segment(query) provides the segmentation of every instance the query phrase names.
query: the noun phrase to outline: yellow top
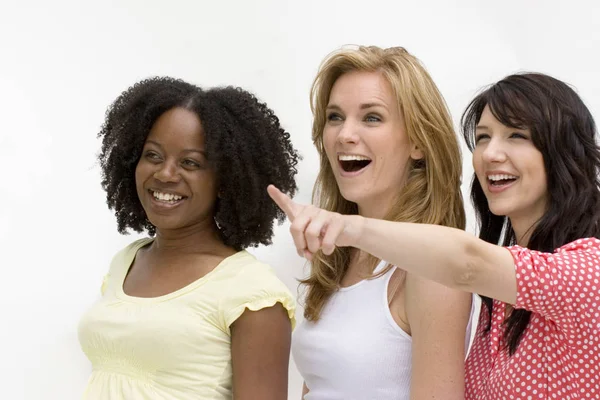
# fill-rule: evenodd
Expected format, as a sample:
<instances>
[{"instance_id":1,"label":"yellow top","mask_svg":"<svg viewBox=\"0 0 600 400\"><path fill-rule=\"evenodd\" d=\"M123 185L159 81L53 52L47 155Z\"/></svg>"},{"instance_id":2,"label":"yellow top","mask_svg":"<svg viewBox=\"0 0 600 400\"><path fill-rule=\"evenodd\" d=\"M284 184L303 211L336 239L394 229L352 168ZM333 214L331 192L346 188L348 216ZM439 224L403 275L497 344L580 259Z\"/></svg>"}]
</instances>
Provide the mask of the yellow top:
<instances>
[{"instance_id":1,"label":"yellow top","mask_svg":"<svg viewBox=\"0 0 600 400\"><path fill-rule=\"evenodd\" d=\"M290 291L276 276L270 266L260 262L248 252L241 251L225 259L210 273L175 292L152 298L131 297L123 292L123 282L137 251L153 239L143 239L135 242L115 255L102 287L102 299L83 316L79 326L79 340L83 350L93 365L93 370L83 397L87 400L111 400L202 399L232 399L231 335L229 327L247 309L254 311L280 303L286 308L293 327L295 303Z\"/></svg>"}]
</instances>

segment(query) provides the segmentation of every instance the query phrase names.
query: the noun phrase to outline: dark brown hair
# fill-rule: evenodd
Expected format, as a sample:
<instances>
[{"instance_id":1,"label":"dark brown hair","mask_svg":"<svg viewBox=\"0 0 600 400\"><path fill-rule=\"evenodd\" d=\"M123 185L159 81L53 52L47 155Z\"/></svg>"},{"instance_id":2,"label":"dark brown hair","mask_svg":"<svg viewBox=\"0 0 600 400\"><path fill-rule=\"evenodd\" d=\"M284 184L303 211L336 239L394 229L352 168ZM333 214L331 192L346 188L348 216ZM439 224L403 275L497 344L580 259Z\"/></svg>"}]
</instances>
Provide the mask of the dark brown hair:
<instances>
[{"instance_id":1,"label":"dark brown hair","mask_svg":"<svg viewBox=\"0 0 600 400\"><path fill-rule=\"evenodd\" d=\"M475 129L487 105L495 118L503 124L510 127L530 130L533 143L542 154L546 173L549 199L548 210L536 224L527 247L533 250L550 252L572 241L586 237L600 237L600 151L596 141L596 127L593 117L577 93L564 82L543 74L535 73L522 73L508 76L479 94L468 106L461 119L462 131L468 146L472 151L475 146ZM472 182L471 197L480 228L479 237L488 242L505 246L516 245L515 234L507 217L492 214L479 181L474 177ZM514 310L506 323L505 335L510 354L514 354L530 319L531 312L524 310ZM484 302L491 314L492 299L483 296Z\"/></svg>"}]
</instances>

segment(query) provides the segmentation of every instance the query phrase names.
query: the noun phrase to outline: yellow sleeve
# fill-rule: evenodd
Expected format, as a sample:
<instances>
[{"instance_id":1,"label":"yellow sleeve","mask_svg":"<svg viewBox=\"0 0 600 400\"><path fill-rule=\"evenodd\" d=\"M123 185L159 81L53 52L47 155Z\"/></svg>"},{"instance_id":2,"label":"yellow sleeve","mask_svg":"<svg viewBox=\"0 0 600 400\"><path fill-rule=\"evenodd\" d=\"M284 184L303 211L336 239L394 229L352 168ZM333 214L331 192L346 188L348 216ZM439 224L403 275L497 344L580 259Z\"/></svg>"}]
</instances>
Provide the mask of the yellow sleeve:
<instances>
[{"instance_id":1,"label":"yellow sleeve","mask_svg":"<svg viewBox=\"0 0 600 400\"><path fill-rule=\"evenodd\" d=\"M273 306L279 302L287 310L293 329L295 326L295 313L296 303L293 296L290 291L284 283L278 279L271 267L265 264L257 263L257 265L250 265L244 268L232 281L221 303L220 309L222 313L222 317L224 324L224 330L230 335L230 327L243 313L247 309L251 311L256 311Z\"/></svg>"}]
</instances>

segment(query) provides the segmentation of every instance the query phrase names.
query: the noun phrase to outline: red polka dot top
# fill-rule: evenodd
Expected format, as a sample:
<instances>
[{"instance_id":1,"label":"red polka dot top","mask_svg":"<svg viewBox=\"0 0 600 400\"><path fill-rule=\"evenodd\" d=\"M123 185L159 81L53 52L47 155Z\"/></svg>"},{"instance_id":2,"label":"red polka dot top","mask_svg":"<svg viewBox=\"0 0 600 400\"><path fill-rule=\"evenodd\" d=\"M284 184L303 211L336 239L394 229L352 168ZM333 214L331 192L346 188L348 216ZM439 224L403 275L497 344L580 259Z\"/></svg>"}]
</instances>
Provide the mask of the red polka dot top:
<instances>
[{"instance_id":1,"label":"red polka dot top","mask_svg":"<svg viewBox=\"0 0 600 400\"><path fill-rule=\"evenodd\" d=\"M600 399L600 240L593 238L576 240L558 249L553 253L544 253L517 246L509 247L515 262L517 285L517 297L515 308L532 311L530 322L515 353L509 356L504 337L504 321L505 303L494 300L491 321L491 330L486 332L489 316L486 306L482 304L482 310L474 343L466 363L466 400L552 399Z\"/></svg>"}]
</instances>

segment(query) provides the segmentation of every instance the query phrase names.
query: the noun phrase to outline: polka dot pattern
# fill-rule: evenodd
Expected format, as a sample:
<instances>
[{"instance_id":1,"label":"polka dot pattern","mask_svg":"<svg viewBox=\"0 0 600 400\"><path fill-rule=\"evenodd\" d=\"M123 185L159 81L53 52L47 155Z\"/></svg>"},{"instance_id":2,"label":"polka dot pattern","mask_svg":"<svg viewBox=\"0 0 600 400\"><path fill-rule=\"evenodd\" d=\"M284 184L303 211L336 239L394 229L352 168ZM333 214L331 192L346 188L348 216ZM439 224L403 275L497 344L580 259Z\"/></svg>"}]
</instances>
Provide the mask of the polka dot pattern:
<instances>
[{"instance_id":1,"label":"polka dot pattern","mask_svg":"<svg viewBox=\"0 0 600 400\"><path fill-rule=\"evenodd\" d=\"M600 240L593 238L576 240L558 249L553 253L543 253L516 246L509 248L515 261L517 284L517 301L514 307L532 311L530 323L523 336L515 354L509 357L504 338L504 312L506 304L494 300L491 331L486 334L485 329L488 325L488 313L483 304L475 340L466 365L466 400L529 399L600 399Z\"/></svg>"}]
</instances>

